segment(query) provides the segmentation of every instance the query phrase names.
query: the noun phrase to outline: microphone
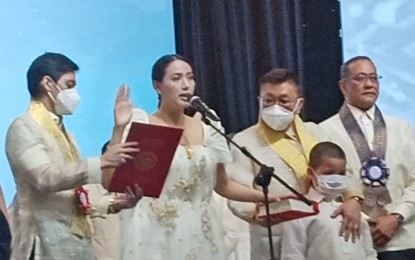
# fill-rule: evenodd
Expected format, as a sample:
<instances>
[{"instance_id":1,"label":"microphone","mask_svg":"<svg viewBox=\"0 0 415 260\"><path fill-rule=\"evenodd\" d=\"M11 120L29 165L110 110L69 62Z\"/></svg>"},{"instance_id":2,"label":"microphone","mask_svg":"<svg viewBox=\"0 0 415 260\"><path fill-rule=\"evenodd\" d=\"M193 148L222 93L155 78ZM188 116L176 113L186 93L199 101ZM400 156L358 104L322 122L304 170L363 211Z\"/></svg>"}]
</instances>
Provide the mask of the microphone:
<instances>
[{"instance_id":1,"label":"microphone","mask_svg":"<svg viewBox=\"0 0 415 260\"><path fill-rule=\"evenodd\" d=\"M191 106L192 107L203 115L214 121L220 121L220 119L198 96L192 96L189 100L189 102Z\"/></svg>"}]
</instances>

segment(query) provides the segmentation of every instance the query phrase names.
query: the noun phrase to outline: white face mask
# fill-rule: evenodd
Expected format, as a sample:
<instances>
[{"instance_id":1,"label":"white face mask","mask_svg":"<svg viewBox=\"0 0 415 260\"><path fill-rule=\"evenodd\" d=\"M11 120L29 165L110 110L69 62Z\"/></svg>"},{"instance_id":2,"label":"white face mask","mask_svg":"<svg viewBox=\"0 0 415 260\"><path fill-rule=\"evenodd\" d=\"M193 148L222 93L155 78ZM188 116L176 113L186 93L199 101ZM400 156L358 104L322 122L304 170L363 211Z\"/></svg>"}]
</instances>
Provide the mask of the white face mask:
<instances>
[{"instance_id":1,"label":"white face mask","mask_svg":"<svg viewBox=\"0 0 415 260\"><path fill-rule=\"evenodd\" d=\"M316 190L320 192L322 194L328 199L332 199L343 193L347 186L347 177L344 175L334 174L330 174L332 175L316 175L317 179L317 185Z\"/></svg>"},{"instance_id":2,"label":"white face mask","mask_svg":"<svg viewBox=\"0 0 415 260\"><path fill-rule=\"evenodd\" d=\"M297 110L300 103L301 99L297 99L297 101L293 111L287 109L277 104L274 105L269 107L263 108L261 102L261 111L260 113L261 117L268 126L274 130L279 131L283 131L287 129L294 120L296 111Z\"/></svg>"},{"instance_id":3,"label":"white face mask","mask_svg":"<svg viewBox=\"0 0 415 260\"><path fill-rule=\"evenodd\" d=\"M75 111L80 102L80 97L76 89L74 88L66 89L62 90L57 84L55 84L59 92L57 95L56 99L53 98L51 94L49 94L55 104L55 110L56 114L61 115L72 115Z\"/></svg>"}]
</instances>

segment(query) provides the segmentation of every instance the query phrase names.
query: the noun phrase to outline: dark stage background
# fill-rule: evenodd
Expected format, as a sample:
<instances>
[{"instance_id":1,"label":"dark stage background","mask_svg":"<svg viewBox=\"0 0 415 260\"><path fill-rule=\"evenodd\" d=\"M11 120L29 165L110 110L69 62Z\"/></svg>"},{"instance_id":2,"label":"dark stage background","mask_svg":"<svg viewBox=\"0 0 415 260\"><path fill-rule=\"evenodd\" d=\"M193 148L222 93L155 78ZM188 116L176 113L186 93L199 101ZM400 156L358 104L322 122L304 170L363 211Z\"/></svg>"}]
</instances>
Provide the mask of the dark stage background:
<instances>
[{"instance_id":1,"label":"dark stage background","mask_svg":"<svg viewBox=\"0 0 415 260\"><path fill-rule=\"evenodd\" d=\"M309 1L303 0L280 0L276 1L266 0L198 0L194 1L182 0L173 1L177 53L184 55L193 61L197 80L197 93L208 104L217 111L228 133L239 131L255 123L258 115L258 77L275 67L285 67L295 71L300 77L306 102L302 114L303 120L319 122L336 113L342 102L342 96L338 89L339 70L342 60L342 48L340 35L340 9L338 1L330 0Z\"/></svg>"}]
</instances>

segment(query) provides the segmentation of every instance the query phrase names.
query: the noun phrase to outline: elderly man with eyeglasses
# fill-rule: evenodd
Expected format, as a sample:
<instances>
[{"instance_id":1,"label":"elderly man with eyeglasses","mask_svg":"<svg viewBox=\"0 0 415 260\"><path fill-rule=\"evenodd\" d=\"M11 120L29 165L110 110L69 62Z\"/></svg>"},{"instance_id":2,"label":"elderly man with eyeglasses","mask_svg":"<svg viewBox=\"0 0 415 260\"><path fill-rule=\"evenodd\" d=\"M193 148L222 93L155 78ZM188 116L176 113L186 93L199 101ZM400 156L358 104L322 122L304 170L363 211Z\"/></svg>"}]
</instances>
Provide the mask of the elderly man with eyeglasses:
<instances>
[{"instance_id":1,"label":"elderly man with eyeglasses","mask_svg":"<svg viewBox=\"0 0 415 260\"><path fill-rule=\"evenodd\" d=\"M415 128L407 122L401 119L383 114L375 104L379 94L379 76L371 59L365 56L357 56L344 63L341 68L341 78L339 82L340 89L345 97L345 102L337 114L320 124L342 148L346 152L348 167L353 173L354 178L350 178L350 188L359 189L363 192L365 199L362 205L363 212L367 214L375 247L379 253L378 257L382 260L396 259L403 260L415 259L415 135Z\"/></svg>"}]
</instances>

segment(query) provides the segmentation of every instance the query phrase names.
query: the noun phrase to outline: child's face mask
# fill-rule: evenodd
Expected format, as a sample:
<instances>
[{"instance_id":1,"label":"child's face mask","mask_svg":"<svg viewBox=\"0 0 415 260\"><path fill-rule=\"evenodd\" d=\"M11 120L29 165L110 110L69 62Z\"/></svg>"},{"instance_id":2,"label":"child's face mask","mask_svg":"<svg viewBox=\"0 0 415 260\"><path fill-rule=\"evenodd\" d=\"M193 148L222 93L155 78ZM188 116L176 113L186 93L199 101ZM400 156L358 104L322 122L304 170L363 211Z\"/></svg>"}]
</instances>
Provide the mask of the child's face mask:
<instances>
[{"instance_id":1,"label":"child's face mask","mask_svg":"<svg viewBox=\"0 0 415 260\"><path fill-rule=\"evenodd\" d=\"M317 175L314 170L313 172L317 179L317 181L316 190L322 194L328 199L332 199L343 193L347 186L347 177L344 175L337 174L321 175Z\"/></svg>"}]
</instances>

